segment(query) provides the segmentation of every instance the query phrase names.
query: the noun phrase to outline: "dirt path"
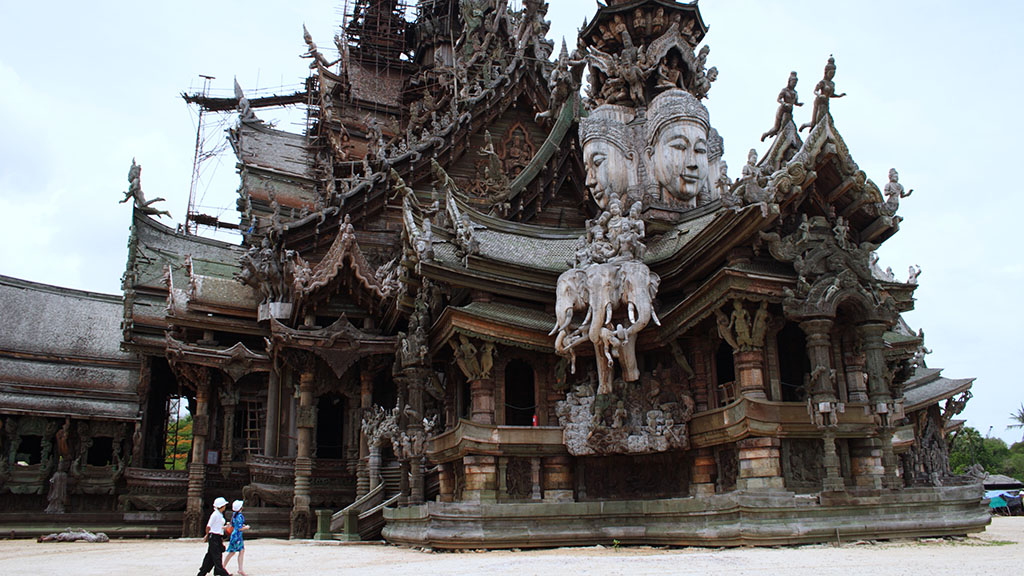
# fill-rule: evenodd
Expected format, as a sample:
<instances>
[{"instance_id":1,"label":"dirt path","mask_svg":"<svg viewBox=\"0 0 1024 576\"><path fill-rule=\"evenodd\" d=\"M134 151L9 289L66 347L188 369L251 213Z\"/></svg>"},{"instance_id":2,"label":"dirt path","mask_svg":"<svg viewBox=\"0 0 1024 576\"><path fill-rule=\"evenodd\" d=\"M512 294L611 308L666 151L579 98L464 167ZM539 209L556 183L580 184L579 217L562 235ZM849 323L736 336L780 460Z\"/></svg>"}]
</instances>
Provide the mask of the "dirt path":
<instances>
[{"instance_id":1,"label":"dirt path","mask_svg":"<svg viewBox=\"0 0 1024 576\"><path fill-rule=\"evenodd\" d=\"M428 553L378 544L347 544L254 539L247 547L246 572L252 576L315 574L375 576L395 575L410 576L495 576L509 574L518 576L619 575L628 576L693 574L738 576L771 574L827 576L888 575L971 576L1020 574L1024 563L1024 517L1010 518L997 517L986 532L960 541L933 540L805 546L770 549L737 549L575 548L532 551ZM21 540L0 540L0 576L40 575L45 576L169 576L192 575L198 568L206 547L198 540L127 540L98 544L76 543L39 543Z\"/></svg>"}]
</instances>

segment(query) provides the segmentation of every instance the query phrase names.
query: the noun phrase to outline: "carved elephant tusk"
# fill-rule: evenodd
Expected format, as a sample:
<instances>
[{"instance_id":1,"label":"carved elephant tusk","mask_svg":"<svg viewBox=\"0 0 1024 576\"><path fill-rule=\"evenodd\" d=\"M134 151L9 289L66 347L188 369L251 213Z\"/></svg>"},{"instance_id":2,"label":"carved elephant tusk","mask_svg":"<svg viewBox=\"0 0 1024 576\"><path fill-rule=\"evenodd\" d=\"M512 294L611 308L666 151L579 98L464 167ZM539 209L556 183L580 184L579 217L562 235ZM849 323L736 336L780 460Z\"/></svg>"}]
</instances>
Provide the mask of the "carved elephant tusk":
<instances>
[{"instance_id":1,"label":"carved elephant tusk","mask_svg":"<svg viewBox=\"0 0 1024 576\"><path fill-rule=\"evenodd\" d=\"M658 326L661 326L661 323L652 305L651 312L651 318L654 323Z\"/></svg>"},{"instance_id":2,"label":"carved elephant tusk","mask_svg":"<svg viewBox=\"0 0 1024 576\"><path fill-rule=\"evenodd\" d=\"M629 319L632 324L635 324L637 320L637 310L635 304L632 302L627 302L627 310Z\"/></svg>"}]
</instances>

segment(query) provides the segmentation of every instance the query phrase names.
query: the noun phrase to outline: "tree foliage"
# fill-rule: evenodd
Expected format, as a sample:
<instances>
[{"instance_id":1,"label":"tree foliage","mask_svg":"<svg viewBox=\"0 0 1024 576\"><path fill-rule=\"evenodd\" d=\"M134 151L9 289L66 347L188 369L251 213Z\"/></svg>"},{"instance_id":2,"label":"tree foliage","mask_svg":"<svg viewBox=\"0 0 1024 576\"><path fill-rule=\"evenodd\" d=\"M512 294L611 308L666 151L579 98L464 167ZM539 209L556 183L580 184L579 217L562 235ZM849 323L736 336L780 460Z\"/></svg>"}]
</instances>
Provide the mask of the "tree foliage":
<instances>
[{"instance_id":1,"label":"tree foliage","mask_svg":"<svg viewBox=\"0 0 1024 576\"><path fill-rule=\"evenodd\" d=\"M186 470L192 446L193 434L193 420L191 414L186 414L180 417L173 416L168 419L164 452L165 464L165 469L172 470Z\"/></svg>"},{"instance_id":2,"label":"tree foliage","mask_svg":"<svg viewBox=\"0 0 1024 576\"><path fill-rule=\"evenodd\" d=\"M1020 479L1024 478L1024 442L1016 443L1009 447L1001 438L985 438L975 428L965 427L955 435L950 447L950 465L954 473L961 474L965 472L974 464L980 464L989 474L1001 474Z\"/></svg>"}]
</instances>

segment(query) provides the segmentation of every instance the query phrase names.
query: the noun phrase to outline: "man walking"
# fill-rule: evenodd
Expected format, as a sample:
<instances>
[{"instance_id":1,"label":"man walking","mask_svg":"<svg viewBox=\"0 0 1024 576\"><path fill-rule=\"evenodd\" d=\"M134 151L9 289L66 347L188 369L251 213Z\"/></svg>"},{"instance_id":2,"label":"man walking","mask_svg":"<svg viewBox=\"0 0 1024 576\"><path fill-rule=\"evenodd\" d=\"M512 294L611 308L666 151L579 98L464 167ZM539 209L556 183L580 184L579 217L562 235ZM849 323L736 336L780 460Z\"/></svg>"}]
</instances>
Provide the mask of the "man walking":
<instances>
[{"instance_id":1,"label":"man walking","mask_svg":"<svg viewBox=\"0 0 1024 576\"><path fill-rule=\"evenodd\" d=\"M230 576L229 572L225 569L222 563L222 555L224 551L223 538L224 534L225 520L223 513L228 501L222 497L217 497L213 504L214 510L211 514L206 527L206 532L203 540L208 543L208 548L197 576L205 576L212 569L217 576Z\"/></svg>"}]
</instances>

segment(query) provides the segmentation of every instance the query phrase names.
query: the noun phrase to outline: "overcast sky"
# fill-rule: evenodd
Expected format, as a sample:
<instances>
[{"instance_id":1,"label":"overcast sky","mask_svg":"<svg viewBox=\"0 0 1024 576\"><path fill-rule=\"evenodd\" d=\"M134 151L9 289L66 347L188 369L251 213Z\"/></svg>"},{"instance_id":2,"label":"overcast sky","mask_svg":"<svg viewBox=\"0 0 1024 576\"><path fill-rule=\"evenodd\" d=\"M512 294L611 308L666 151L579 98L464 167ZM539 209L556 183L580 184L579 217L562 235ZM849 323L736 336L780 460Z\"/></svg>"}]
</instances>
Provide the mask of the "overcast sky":
<instances>
[{"instance_id":1,"label":"overcast sky","mask_svg":"<svg viewBox=\"0 0 1024 576\"><path fill-rule=\"evenodd\" d=\"M916 192L901 203L902 229L880 249L881 263L905 280L909 264L923 267L915 311L905 316L913 327L925 329L929 366L944 368L946 377L978 377L965 415L970 425L1013 442L1021 439L1021 430L1007 430L1009 414L1023 402L1018 365L1024 354L1020 295L1024 269L1018 248L1022 179L996 177L1009 167L1020 166L1022 45L1014 30L1024 18L1024 2L857 2L704 0L700 7L710 31L704 41L712 48L708 63L721 71L707 102L713 124L724 137L731 176L736 177L750 147L767 150L758 137L773 124L777 94L792 70L798 71L801 102L797 123L809 120L814 87L830 54L837 59L836 89L849 95L831 104L832 117L860 167L882 188L890 167L898 168L903 186ZM324 53L331 54L344 0L234 3L181 0L169 4L119 1L49 3L0 0L0 274L86 290L119 294L131 213L130 204L119 204L133 156L143 166L142 185L148 198L163 197L177 224L182 221L187 204L196 134L196 111L185 104L179 93L200 89L199 74L214 76L212 95L229 96L235 75L250 97L295 91L308 73L301 27L305 23ZM236 221L234 158L229 152L205 164L199 192L203 211ZM573 38L584 17L595 13L593 1L554 0L550 13L553 39ZM207 125L207 150L223 144L223 128L235 118L213 115ZM297 132L303 128L284 116L258 110L261 117Z\"/></svg>"}]
</instances>

